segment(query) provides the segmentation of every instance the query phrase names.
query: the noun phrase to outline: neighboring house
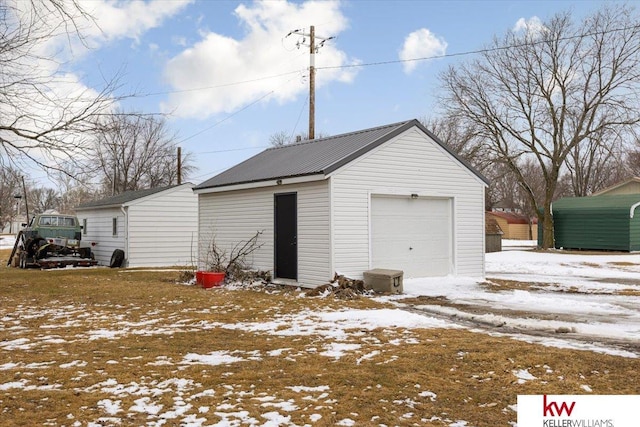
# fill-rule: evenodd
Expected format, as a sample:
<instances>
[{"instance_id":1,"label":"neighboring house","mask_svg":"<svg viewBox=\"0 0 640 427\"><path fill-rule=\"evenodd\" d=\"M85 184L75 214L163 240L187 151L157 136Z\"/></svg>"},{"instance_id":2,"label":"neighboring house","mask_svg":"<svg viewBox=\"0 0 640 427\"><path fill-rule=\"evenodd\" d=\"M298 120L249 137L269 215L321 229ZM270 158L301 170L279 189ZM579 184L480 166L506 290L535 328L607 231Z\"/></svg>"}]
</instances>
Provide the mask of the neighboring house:
<instances>
[{"instance_id":1,"label":"neighboring house","mask_svg":"<svg viewBox=\"0 0 640 427\"><path fill-rule=\"evenodd\" d=\"M485 252L489 253L492 252L498 252L502 251L502 238L504 233L495 218L485 215Z\"/></svg>"},{"instance_id":2,"label":"neighboring house","mask_svg":"<svg viewBox=\"0 0 640 427\"><path fill-rule=\"evenodd\" d=\"M556 248L598 250L640 251L640 194L632 194L612 195L607 194L597 196L565 198L553 202L552 207L554 222L554 239Z\"/></svg>"},{"instance_id":3,"label":"neighboring house","mask_svg":"<svg viewBox=\"0 0 640 427\"><path fill-rule=\"evenodd\" d=\"M630 179L617 184L602 190L593 194L592 196L605 195L615 195L636 194L640 194L640 177L634 177Z\"/></svg>"},{"instance_id":4,"label":"neighboring house","mask_svg":"<svg viewBox=\"0 0 640 427\"><path fill-rule=\"evenodd\" d=\"M3 225L0 229L0 234L12 234L17 235L20 230L22 230L23 226L22 224L27 224L28 220L26 216L20 215L22 216L13 216L10 221Z\"/></svg>"},{"instance_id":5,"label":"neighboring house","mask_svg":"<svg viewBox=\"0 0 640 427\"><path fill-rule=\"evenodd\" d=\"M250 256L252 268L270 270L276 280L312 287L326 283L337 273L353 278L362 278L364 271L375 268L403 269L405 278L453 275L484 277L484 194L488 181L460 158L415 119L356 132L269 149L196 186L194 190L199 197L200 248L209 246L213 237L217 245L229 251L231 247L261 231L260 243L264 245Z\"/></svg>"},{"instance_id":6,"label":"neighboring house","mask_svg":"<svg viewBox=\"0 0 640 427\"><path fill-rule=\"evenodd\" d=\"M197 197L192 190L193 184L187 183L181 185L127 192L111 197L84 204L75 209L83 229L82 242L95 242L93 251L100 265L109 265L113 252L118 249L124 251L125 261L123 266L136 267L187 265L196 263L197 237Z\"/></svg>"},{"instance_id":7,"label":"neighboring house","mask_svg":"<svg viewBox=\"0 0 640 427\"><path fill-rule=\"evenodd\" d=\"M489 212L486 212L486 216L490 218L495 219L503 233L502 239L531 240L536 238L538 232L537 218L530 219L525 215L513 212L499 211L493 211Z\"/></svg>"}]
</instances>

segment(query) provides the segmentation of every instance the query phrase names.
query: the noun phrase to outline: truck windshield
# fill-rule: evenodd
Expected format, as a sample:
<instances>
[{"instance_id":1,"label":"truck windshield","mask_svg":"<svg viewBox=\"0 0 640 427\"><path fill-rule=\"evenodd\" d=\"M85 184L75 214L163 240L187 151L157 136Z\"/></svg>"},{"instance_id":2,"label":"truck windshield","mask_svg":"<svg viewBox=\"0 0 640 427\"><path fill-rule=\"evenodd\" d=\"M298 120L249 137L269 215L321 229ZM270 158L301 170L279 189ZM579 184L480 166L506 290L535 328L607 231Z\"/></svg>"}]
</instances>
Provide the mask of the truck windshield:
<instances>
[{"instance_id":1,"label":"truck windshield","mask_svg":"<svg viewBox=\"0 0 640 427\"><path fill-rule=\"evenodd\" d=\"M71 217L53 216L41 216L39 222L39 226L66 227L75 227L75 218Z\"/></svg>"}]
</instances>

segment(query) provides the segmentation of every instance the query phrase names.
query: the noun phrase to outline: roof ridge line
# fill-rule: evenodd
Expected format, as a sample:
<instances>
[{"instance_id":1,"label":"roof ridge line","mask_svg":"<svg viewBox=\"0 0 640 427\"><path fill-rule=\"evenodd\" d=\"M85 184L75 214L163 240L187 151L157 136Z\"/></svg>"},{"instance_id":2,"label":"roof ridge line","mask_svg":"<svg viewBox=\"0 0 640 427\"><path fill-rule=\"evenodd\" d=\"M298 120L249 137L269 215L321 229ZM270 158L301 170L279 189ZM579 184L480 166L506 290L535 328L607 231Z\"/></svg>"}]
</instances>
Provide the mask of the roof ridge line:
<instances>
[{"instance_id":1,"label":"roof ridge line","mask_svg":"<svg viewBox=\"0 0 640 427\"><path fill-rule=\"evenodd\" d=\"M391 127L396 127L408 123L417 119L410 119L390 124L349 132L330 136L318 139L308 140L283 145L275 147L271 147L266 150L275 150L289 147L298 146L339 138L341 138L364 133L371 132L381 129Z\"/></svg>"}]
</instances>

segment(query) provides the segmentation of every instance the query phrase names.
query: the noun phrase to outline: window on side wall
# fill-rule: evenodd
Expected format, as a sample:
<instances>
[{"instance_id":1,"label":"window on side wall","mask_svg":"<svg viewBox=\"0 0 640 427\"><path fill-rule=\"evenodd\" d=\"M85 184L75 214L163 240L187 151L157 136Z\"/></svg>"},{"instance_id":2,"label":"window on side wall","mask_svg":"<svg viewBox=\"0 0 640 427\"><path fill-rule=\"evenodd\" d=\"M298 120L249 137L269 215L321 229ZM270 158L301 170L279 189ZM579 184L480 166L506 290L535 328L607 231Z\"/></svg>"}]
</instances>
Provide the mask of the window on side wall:
<instances>
[{"instance_id":1,"label":"window on side wall","mask_svg":"<svg viewBox=\"0 0 640 427\"><path fill-rule=\"evenodd\" d=\"M83 235L86 235L87 233L87 219L85 218L83 218L82 222L83 220L82 231Z\"/></svg>"},{"instance_id":2,"label":"window on side wall","mask_svg":"<svg viewBox=\"0 0 640 427\"><path fill-rule=\"evenodd\" d=\"M114 236L114 237L118 235L117 230L117 217L113 217L115 218L112 218L112 236Z\"/></svg>"}]
</instances>

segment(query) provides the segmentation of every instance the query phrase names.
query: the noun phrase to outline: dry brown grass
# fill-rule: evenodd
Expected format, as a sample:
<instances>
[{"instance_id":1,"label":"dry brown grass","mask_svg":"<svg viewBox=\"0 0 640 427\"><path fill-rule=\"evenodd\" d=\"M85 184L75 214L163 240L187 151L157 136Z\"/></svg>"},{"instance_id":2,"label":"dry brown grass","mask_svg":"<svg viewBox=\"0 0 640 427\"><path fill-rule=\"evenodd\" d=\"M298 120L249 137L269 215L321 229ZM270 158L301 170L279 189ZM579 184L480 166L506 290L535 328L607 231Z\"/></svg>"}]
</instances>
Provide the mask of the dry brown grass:
<instances>
[{"instance_id":1,"label":"dry brown grass","mask_svg":"<svg viewBox=\"0 0 640 427\"><path fill-rule=\"evenodd\" d=\"M225 413L244 411L261 424L266 422L265 413L277 411L296 425L333 425L347 417L360 425L446 425L461 419L474 426L504 425L517 419L511 407L519 394L583 394L587 385L597 394L637 394L640 361L588 352L557 349L455 329L416 329L388 328L351 330L342 342L361 346L338 359L320 354L336 340L318 333L277 335L272 331L252 331L249 327L279 320L279 331L288 328L290 319L307 311L384 308L382 304L368 298L346 301L324 298L304 298L294 289L259 288L206 290L175 283L180 272L131 271L100 268L48 271L8 269L0 269L0 425L83 425L103 419L102 425L152 425L171 410L184 410L184 414L166 420L166 425L182 425L187 416L204 419L204 426L218 423ZM188 364L188 354L206 355L220 350L243 360L225 365ZM129 410L146 397L154 405L164 405L157 415ZM104 400L118 401L123 411L114 415L105 413ZM121 333L115 339L88 339L100 330ZM538 379L519 384L515 372L525 369ZM26 348L9 350L6 344L21 338ZM287 411L277 404L295 406L295 410ZM5 385L22 382L23 386L10 388ZM316 387L302 391L295 386Z\"/></svg>"},{"instance_id":2,"label":"dry brown grass","mask_svg":"<svg viewBox=\"0 0 640 427\"><path fill-rule=\"evenodd\" d=\"M572 293L577 294L586 292L578 287L564 287L559 289L557 285L553 283L531 282L525 282L495 278L491 278L491 280L486 282L481 283L481 286L491 292L497 292L513 290L538 291L552 290L553 292L566 293ZM603 291L599 292L595 290L591 290L588 294L599 295L617 295L640 296L640 290L631 287L622 289ZM616 279L599 279L605 282L612 282L632 285L636 286L640 284L640 280Z\"/></svg>"}]
</instances>

